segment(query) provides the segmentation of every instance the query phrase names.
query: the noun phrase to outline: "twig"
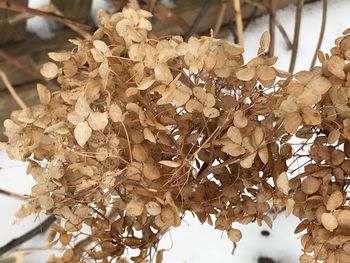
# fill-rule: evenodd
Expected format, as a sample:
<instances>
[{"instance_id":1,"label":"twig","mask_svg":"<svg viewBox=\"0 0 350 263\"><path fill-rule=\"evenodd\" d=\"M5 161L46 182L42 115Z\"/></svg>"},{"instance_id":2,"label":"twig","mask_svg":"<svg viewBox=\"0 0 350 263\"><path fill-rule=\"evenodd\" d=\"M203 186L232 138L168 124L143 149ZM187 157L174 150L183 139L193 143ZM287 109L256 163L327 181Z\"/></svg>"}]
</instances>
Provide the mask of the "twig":
<instances>
[{"instance_id":1,"label":"twig","mask_svg":"<svg viewBox=\"0 0 350 263\"><path fill-rule=\"evenodd\" d=\"M190 27L188 23L182 18L169 8L164 5L163 3L159 2L158 4L158 8L157 19L159 19L159 21L163 21L167 19L170 19L175 23L181 27L184 32L186 32L189 28Z\"/></svg>"},{"instance_id":2,"label":"twig","mask_svg":"<svg viewBox=\"0 0 350 263\"><path fill-rule=\"evenodd\" d=\"M220 9L217 18L214 28L214 36L215 38L218 34L222 25L223 21L223 20L227 6L227 0L222 0L220 7Z\"/></svg>"},{"instance_id":3,"label":"twig","mask_svg":"<svg viewBox=\"0 0 350 263\"><path fill-rule=\"evenodd\" d=\"M19 3L11 2L4 0L0 0L0 8L8 9L14 11L22 13L26 13L34 15L46 17L53 20L60 22L70 27L74 30L75 29L80 29L75 32L81 33L85 30L90 30L91 28L90 26L83 24L73 20L67 18L63 16L52 13L46 12L36 9L30 8L24 5ZM85 34L81 36L85 37Z\"/></svg>"},{"instance_id":4,"label":"twig","mask_svg":"<svg viewBox=\"0 0 350 263\"><path fill-rule=\"evenodd\" d=\"M288 35L284 28L281 24L276 15L275 20L275 24L276 26L279 30L281 34L285 41L288 48L288 49L292 49L292 43L288 36Z\"/></svg>"},{"instance_id":5,"label":"twig","mask_svg":"<svg viewBox=\"0 0 350 263\"><path fill-rule=\"evenodd\" d=\"M310 71L313 68L316 62L317 56L317 54L321 47L325 31L326 26L327 14L327 10L328 2L327 0L323 0L323 4L322 19L321 27L318 41L314 56L313 57L310 67Z\"/></svg>"},{"instance_id":6,"label":"twig","mask_svg":"<svg viewBox=\"0 0 350 263\"><path fill-rule=\"evenodd\" d=\"M302 14L303 4L304 1L302 0L298 0L297 5L295 20L294 34L293 39L293 45L291 58L289 70L290 73L293 73L294 71L297 55L298 48L299 42L300 30Z\"/></svg>"},{"instance_id":7,"label":"twig","mask_svg":"<svg viewBox=\"0 0 350 263\"><path fill-rule=\"evenodd\" d=\"M23 100L21 99L17 93L14 88L11 84L5 73L0 69L0 77L14 99L17 103L22 109L26 109L27 107Z\"/></svg>"},{"instance_id":8,"label":"twig","mask_svg":"<svg viewBox=\"0 0 350 263\"><path fill-rule=\"evenodd\" d=\"M151 12L152 14L153 12L157 2L157 0L147 0L147 10Z\"/></svg>"},{"instance_id":9,"label":"twig","mask_svg":"<svg viewBox=\"0 0 350 263\"><path fill-rule=\"evenodd\" d=\"M204 16L207 12L209 8L212 1L213 0L205 0L201 7L199 12L194 20L192 24L188 30L184 35L184 40L187 41L193 34L196 30L197 28Z\"/></svg>"},{"instance_id":10,"label":"twig","mask_svg":"<svg viewBox=\"0 0 350 263\"><path fill-rule=\"evenodd\" d=\"M42 76L36 70L20 61L15 57L9 54L2 49L0 47L0 58L2 58L8 62L9 63L15 66L22 71L30 76L31 76L37 79L42 79Z\"/></svg>"},{"instance_id":11,"label":"twig","mask_svg":"<svg viewBox=\"0 0 350 263\"><path fill-rule=\"evenodd\" d=\"M88 40L92 38L92 35L88 32L79 26L75 24L67 23L63 23L71 29L79 34L83 37ZM61 16L63 15L62 13L56 6L52 5L53 7L54 13Z\"/></svg>"},{"instance_id":12,"label":"twig","mask_svg":"<svg viewBox=\"0 0 350 263\"><path fill-rule=\"evenodd\" d=\"M26 13L20 13L15 15L14 15L8 18L7 19L7 20L10 25L14 25L24 20L35 16L34 14ZM41 6L37 8L38 10L46 12L50 12L54 11L52 9L53 5L51 4L48 4Z\"/></svg>"},{"instance_id":13,"label":"twig","mask_svg":"<svg viewBox=\"0 0 350 263\"><path fill-rule=\"evenodd\" d=\"M55 216L51 215L40 224L28 232L24 234L19 237L14 239L6 244L4 246L0 247L0 256L1 256L7 252L20 245L41 233L43 233L54 223L56 219Z\"/></svg>"},{"instance_id":14,"label":"twig","mask_svg":"<svg viewBox=\"0 0 350 263\"><path fill-rule=\"evenodd\" d=\"M243 27L244 32L248 27L250 23L254 20L256 13L258 9L255 5L254 8L250 14L247 19L244 20Z\"/></svg>"},{"instance_id":15,"label":"twig","mask_svg":"<svg viewBox=\"0 0 350 263\"><path fill-rule=\"evenodd\" d=\"M85 246L86 247L94 241L92 237L90 236L86 237L86 238L81 240L75 245L73 249L76 255L82 254L85 250Z\"/></svg>"},{"instance_id":16,"label":"twig","mask_svg":"<svg viewBox=\"0 0 350 263\"><path fill-rule=\"evenodd\" d=\"M268 54L271 58L272 57L274 56L275 44L275 27L276 9L276 1L274 0L269 0L269 25L270 41Z\"/></svg>"},{"instance_id":17,"label":"twig","mask_svg":"<svg viewBox=\"0 0 350 263\"><path fill-rule=\"evenodd\" d=\"M27 199L26 200L25 196L15 193L13 193L3 189L0 189L0 194L8 196L12 198L14 198L22 201L26 201Z\"/></svg>"},{"instance_id":18,"label":"twig","mask_svg":"<svg viewBox=\"0 0 350 263\"><path fill-rule=\"evenodd\" d=\"M279 30L286 43L288 48L291 49L292 49L292 43L287 34L284 28L280 22L277 16L275 16L275 24L276 26ZM252 5L260 9L268 12L268 8L264 5L258 2L254 2L250 0L244 0L245 3Z\"/></svg>"},{"instance_id":19,"label":"twig","mask_svg":"<svg viewBox=\"0 0 350 263\"><path fill-rule=\"evenodd\" d=\"M238 42L238 39L236 31L234 22L233 17L231 20L230 18L229 24L229 28L233 38L233 42L236 43Z\"/></svg>"},{"instance_id":20,"label":"twig","mask_svg":"<svg viewBox=\"0 0 350 263\"><path fill-rule=\"evenodd\" d=\"M242 46L243 48L244 44L243 29L242 15L241 12L240 4L240 0L233 0L233 4L235 19L237 32L238 40L238 44Z\"/></svg>"}]
</instances>

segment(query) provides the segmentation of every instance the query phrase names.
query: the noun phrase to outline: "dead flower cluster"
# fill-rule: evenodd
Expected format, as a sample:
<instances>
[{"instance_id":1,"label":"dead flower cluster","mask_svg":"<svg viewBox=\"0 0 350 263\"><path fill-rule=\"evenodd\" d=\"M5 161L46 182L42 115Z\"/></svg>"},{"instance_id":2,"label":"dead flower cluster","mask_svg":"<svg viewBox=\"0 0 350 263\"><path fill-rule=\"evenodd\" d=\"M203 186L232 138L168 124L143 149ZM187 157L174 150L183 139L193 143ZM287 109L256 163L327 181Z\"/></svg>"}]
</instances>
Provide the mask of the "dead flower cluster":
<instances>
[{"instance_id":1,"label":"dead flower cluster","mask_svg":"<svg viewBox=\"0 0 350 263\"><path fill-rule=\"evenodd\" d=\"M100 12L102 27L95 32L91 41L71 40L76 47L70 52L48 53L53 61L44 65L40 73L47 79L57 78L62 89L52 93L42 84L37 86L41 104L24 110L14 112L4 124L9 141L8 154L11 158L30 162L26 171L36 179L29 201L17 212L18 218L43 211L54 215L58 218L49 235L50 246L59 242L67 249L61 258L51 257L48 262L84 262L90 258L104 262L124 262L122 256L127 248L139 249L139 255L131 258L135 262L147 262L155 257L161 263L163 250L157 251L157 245L161 237L171 228L179 225L185 211L190 211L202 222L206 222L225 232L233 243L241 239L240 231L232 227L235 222L246 224L253 222L272 226L271 209L277 212L284 207L302 220L296 231L303 231L302 244L305 252L301 257L301 262L350 262L350 209L346 197L350 171L350 63L350 36L347 31L337 42L330 55L319 55L323 66L291 76L272 67L277 58L267 58L264 53L269 43L269 34L263 34L256 57L244 65L241 47L212 37L191 37L186 44L179 35L158 39L147 38L152 28L149 20L151 13L126 6L122 12L109 17ZM310 142L309 163L304 170L289 181L287 161L297 157L289 141L292 134L304 140L303 148ZM76 245L78 237L89 235L84 245Z\"/></svg>"}]
</instances>

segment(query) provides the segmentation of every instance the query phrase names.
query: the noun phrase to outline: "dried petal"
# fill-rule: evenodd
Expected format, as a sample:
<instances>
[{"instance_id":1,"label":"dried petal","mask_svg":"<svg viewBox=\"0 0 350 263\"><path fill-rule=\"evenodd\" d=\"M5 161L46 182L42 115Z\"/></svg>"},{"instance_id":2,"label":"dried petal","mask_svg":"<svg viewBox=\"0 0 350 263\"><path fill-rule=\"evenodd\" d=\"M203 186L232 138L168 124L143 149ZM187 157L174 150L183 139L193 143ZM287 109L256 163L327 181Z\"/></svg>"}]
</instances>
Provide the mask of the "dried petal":
<instances>
[{"instance_id":1,"label":"dried petal","mask_svg":"<svg viewBox=\"0 0 350 263\"><path fill-rule=\"evenodd\" d=\"M40 72L44 78L49 79L49 80L55 78L57 75L59 71L58 72L58 68L56 64L51 62L48 62L44 64L40 71Z\"/></svg>"},{"instance_id":2,"label":"dried petal","mask_svg":"<svg viewBox=\"0 0 350 263\"><path fill-rule=\"evenodd\" d=\"M92 133L92 130L86 121L80 123L75 127L74 132L74 136L78 144L82 147L83 147L90 137Z\"/></svg>"}]
</instances>

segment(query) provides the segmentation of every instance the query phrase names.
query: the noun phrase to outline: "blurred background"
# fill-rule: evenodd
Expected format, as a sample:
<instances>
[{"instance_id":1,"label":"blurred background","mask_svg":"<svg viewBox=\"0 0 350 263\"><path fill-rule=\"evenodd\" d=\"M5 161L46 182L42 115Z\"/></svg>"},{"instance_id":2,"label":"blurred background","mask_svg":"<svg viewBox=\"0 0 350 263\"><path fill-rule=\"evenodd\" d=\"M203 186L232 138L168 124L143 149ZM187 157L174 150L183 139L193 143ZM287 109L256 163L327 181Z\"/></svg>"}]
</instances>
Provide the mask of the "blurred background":
<instances>
[{"instance_id":1,"label":"blurred background","mask_svg":"<svg viewBox=\"0 0 350 263\"><path fill-rule=\"evenodd\" d=\"M120 11L126 4L130 3L153 13L152 23L154 37L162 37L174 34L182 35L187 40L190 36L213 35L244 46L246 62L256 55L261 34L265 31L269 31L271 35L271 42L267 56L278 56L276 67L284 71L295 72L303 69L307 70L313 65L319 65L314 55L318 49L328 52L337 37L350 26L350 19L348 15L350 8L350 0L167 0L20 0L6 1L0 0L0 141L5 141L3 121L10 116L11 111L19 109L18 99L28 106L36 104L39 100L36 89L36 83L42 82L52 90L58 89L58 82L44 80L39 73L42 65L49 60L47 53L53 51L70 50L73 46L68 39L89 38L98 26L97 13L100 8L111 14ZM164 262L178 263L182 262L201 263L219 262L254 263L297 263L301 250L298 237L292 233L299 220L295 218L285 218L282 214L277 217L273 230L253 225L236 227L242 230L243 238L235 249L225 235L207 225L202 226L190 215L185 216L184 224L168 233L161 244L162 248L170 250L164 253ZM47 250L45 246L45 234L36 235L27 242L1 255L1 249L13 239L26 233L45 220L46 216L25 218L22 222L14 222L14 214L22 202L19 198L6 193L29 194L33 183L31 176L26 174L25 164L9 160L4 150L0 150L0 263L2 257L15 257L15 261L5 262L44 262L50 254L61 252L59 247Z\"/></svg>"}]
</instances>

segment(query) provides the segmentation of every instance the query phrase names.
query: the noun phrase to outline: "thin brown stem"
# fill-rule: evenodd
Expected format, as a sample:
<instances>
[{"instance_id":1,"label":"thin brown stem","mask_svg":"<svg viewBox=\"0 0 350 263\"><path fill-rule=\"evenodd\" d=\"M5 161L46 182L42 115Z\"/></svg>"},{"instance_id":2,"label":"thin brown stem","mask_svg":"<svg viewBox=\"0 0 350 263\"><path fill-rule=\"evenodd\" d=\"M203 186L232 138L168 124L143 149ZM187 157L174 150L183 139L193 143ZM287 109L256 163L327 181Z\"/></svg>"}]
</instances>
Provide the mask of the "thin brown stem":
<instances>
[{"instance_id":1,"label":"thin brown stem","mask_svg":"<svg viewBox=\"0 0 350 263\"><path fill-rule=\"evenodd\" d=\"M20 61L15 57L9 54L4 50L0 48L0 58L2 58L8 62L9 63L15 66L22 71L28 75L33 77L37 79L42 79L42 77L39 72L38 72L33 68L26 64Z\"/></svg>"},{"instance_id":2,"label":"thin brown stem","mask_svg":"<svg viewBox=\"0 0 350 263\"><path fill-rule=\"evenodd\" d=\"M81 26L75 24L69 23L64 23L65 25L80 35L86 39L91 39L92 35L81 27ZM54 7L52 7L54 11L57 15L63 16L62 12L57 8L53 5L52 6Z\"/></svg>"},{"instance_id":3,"label":"thin brown stem","mask_svg":"<svg viewBox=\"0 0 350 263\"><path fill-rule=\"evenodd\" d=\"M289 38L287 33L277 17L275 17L275 24L276 26L279 30L282 36L283 37L288 48L288 49L292 49L293 46L291 40Z\"/></svg>"},{"instance_id":4,"label":"thin brown stem","mask_svg":"<svg viewBox=\"0 0 350 263\"><path fill-rule=\"evenodd\" d=\"M12 85L7 77L7 76L0 68L0 77L2 80L4 84L14 99L17 103L22 109L26 109L27 107L27 106L24 102L19 96Z\"/></svg>"},{"instance_id":5,"label":"thin brown stem","mask_svg":"<svg viewBox=\"0 0 350 263\"><path fill-rule=\"evenodd\" d=\"M286 43L288 48L291 49L292 49L292 43L288 36L288 35L284 28L280 22L277 16L275 16L275 24L276 26L279 30ZM264 5L258 2L256 2L249 0L244 0L244 2L251 5L256 7L260 9L268 12L268 8Z\"/></svg>"},{"instance_id":6,"label":"thin brown stem","mask_svg":"<svg viewBox=\"0 0 350 263\"><path fill-rule=\"evenodd\" d=\"M240 4L240 0L233 0L233 6L235 18L237 34L238 38L238 44L242 46L243 48L244 44L243 26L243 24L241 10Z\"/></svg>"},{"instance_id":7,"label":"thin brown stem","mask_svg":"<svg viewBox=\"0 0 350 263\"><path fill-rule=\"evenodd\" d=\"M318 41L316 49L310 66L310 70L313 68L316 62L317 56L317 54L321 47L324 36L326 25L327 16L328 2L327 0L323 0L323 4L322 19L321 27Z\"/></svg>"},{"instance_id":8,"label":"thin brown stem","mask_svg":"<svg viewBox=\"0 0 350 263\"><path fill-rule=\"evenodd\" d=\"M0 194L5 195L9 197L23 201L26 201L27 199L26 200L25 196L15 193L13 193L9 191L2 189L0 189Z\"/></svg>"},{"instance_id":9,"label":"thin brown stem","mask_svg":"<svg viewBox=\"0 0 350 263\"><path fill-rule=\"evenodd\" d=\"M304 2L303 0L298 0L297 5L295 20L294 34L293 39L293 45L291 58L289 70L290 73L293 73L295 68L296 61L298 49L300 33L301 22L303 6Z\"/></svg>"},{"instance_id":10,"label":"thin brown stem","mask_svg":"<svg viewBox=\"0 0 350 263\"><path fill-rule=\"evenodd\" d=\"M56 219L55 216L51 215L40 224L28 232L24 234L19 237L12 240L0 248L0 256L22 244L27 241L40 234L44 232L54 223Z\"/></svg>"},{"instance_id":11,"label":"thin brown stem","mask_svg":"<svg viewBox=\"0 0 350 263\"><path fill-rule=\"evenodd\" d=\"M7 20L10 25L14 25L22 21L35 16L34 14L26 13L21 13L14 15L7 18ZM53 5L51 4L46 4L44 5L37 8L37 9L41 11L47 12L51 12L53 11L52 9Z\"/></svg>"},{"instance_id":12,"label":"thin brown stem","mask_svg":"<svg viewBox=\"0 0 350 263\"><path fill-rule=\"evenodd\" d=\"M77 255L81 254L87 250L84 249L94 241L92 237L90 236L89 236L84 239L80 240L74 247L74 251L76 255Z\"/></svg>"},{"instance_id":13,"label":"thin brown stem","mask_svg":"<svg viewBox=\"0 0 350 263\"><path fill-rule=\"evenodd\" d=\"M192 24L188 30L184 35L184 40L186 41L194 34L200 23L204 17L208 10L212 1L213 0L205 0L202 5L199 12L196 17L192 23Z\"/></svg>"},{"instance_id":14,"label":"thin brown stem","mask_svg":"<svg viewBox=\"0 0 350 263\"><path fill-rule=\"evenodd\" d=\"M222 25L223 21L223 20L227 6L227 0L222 0L219 11L216 22L214 28L214 36L215 38L218 34Z\"/></svg>"},{"instance_id":15,"label":"thin brown stem","mask_svg":"<svg viewBox=\"0 0 350 263\"><path fill-rule=\"evenodd\" d=\"M274 56L275 44L275 27L276 9L276 1L274 0L269 0L269 25L270 41L268 54L271 58L272 57Z\"/></svg>"},{"instance_id":16,"label":"thin brown stem","mask_svg":"<svg viewBox=\"0 0 350 263\"><path fill-rule=\"evenodd\" d=\"M158 7L158 11L156 15L160 22L161 22L167 19L170 19L180 27L185 33L190 28L189 24L180 16L175 13L177 12L172 11L170 8L166 7L163 3L159 2L157 6Z\"/></svg>"},{"instance_id":17,"label":"thin brown stem","mask_svg":"<svg viewBox=\"0 0 350 263\"><path fill-rule=\"evenodd\" d=\"M14 11L21 13L25 13L34 15L41 16L51 19L55 21L60 22L68 26L80 34L83 33L82 36L86 38L86 31L84 30L90 30L91 28L90 26L83 24L73 20L67 18L63 16L52 13L47 12L36 9L31 8L19 3L11 2L3 0L0 0L0 8L2 8Z\"/></svg>"}]
</instances>

